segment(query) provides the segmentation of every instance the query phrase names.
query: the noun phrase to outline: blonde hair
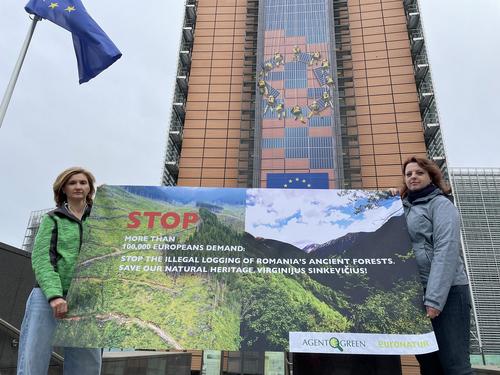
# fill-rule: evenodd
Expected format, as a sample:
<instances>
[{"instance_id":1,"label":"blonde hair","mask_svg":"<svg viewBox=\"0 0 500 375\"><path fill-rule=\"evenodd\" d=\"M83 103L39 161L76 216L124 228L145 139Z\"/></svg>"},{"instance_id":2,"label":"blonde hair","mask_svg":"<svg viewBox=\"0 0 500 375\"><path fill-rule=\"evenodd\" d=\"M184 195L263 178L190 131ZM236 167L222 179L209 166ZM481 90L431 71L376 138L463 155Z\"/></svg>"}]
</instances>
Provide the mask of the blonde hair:
<instances>
[{"instance_id":1,"label":"blonde hair","mask_svg":"<svg viewBox=\"0 0 500 375\"><path fill-rule=\"evenodd\" d=\"M57 207L62 206L66 201L66 195L63 190L63 189L71 177L77 174L84 174L87 178L89 185L90 189L89 193L86 197L86 203L91 206L93 202L93 198L95 191L95 178L91 172L81 167L70 167L59 174L53 184L54 201L55 201Z\"/></svg>"}]
</instances>

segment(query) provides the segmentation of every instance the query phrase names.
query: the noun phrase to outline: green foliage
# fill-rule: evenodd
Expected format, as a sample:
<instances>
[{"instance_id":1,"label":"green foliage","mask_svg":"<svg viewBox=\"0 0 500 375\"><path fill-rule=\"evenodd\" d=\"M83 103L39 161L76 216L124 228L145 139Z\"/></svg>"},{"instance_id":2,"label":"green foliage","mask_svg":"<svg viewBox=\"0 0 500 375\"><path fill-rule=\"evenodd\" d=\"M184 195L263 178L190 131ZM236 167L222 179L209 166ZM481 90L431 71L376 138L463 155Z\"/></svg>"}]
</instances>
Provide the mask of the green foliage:
<instances>
[{"instance_id":1,"label":"green foliage","mask_svg":"<svg viewBox=\"0 0 500 375\"><path fill-rule=\"evenodd\" d=\"M288 332L293 331L312 331L339 332L348 331L351 325L350 321L325 303L319 300L309 291L305 289L300 283L282 274L247 274L236 280L234 287L242 306L241 314L243 329L245 333L244 344L247 349L257 349L261 345L266 345L267 350L286 350L288 346ZM259 337L264 337L265 342L259 341Z\"/></svg>"},{"instance_id":2,"label":"green foliage","mask_svg":"<svg viewBox=\"0 0 500 375\"><path fill-rule=\"evenodd\" d=\"M63 322L58 338L63 342L70 343L74 340L80 345L169 349L177 346L181 348L203 348L208 342L214 348L238 350L240 341L239 332L239 306L232 304L220 297L227 294L226 287L217 280L200 275L183 274L173 275L162 272L134 271L119 271L122 256L158 256L193 255L180 251L126 250L123 246L125 236L135 234L127 228L129 211L175 211L179 213L197 211L195 207L185 206L177 207L131 194L120 188L105 186L99 189L98 199L93 211L90 231L80 257L80 267L71 287L69 320ZM176 243L184 243L196 231L196 227L186 230L170 231L157 227L140 231L136 234L152 236L171 235L176 236ZM236 208L230 213L235 223L238 216ZM163 267L164 263L152 263ZM146 223L141 217L144 229Z\"/></svg>"},{"instance_id":3,"label":"green foliage","mask_svg":"<svg viewBox=\"0 0 500 375\"><path fill-rule=\"evenodd\" d=\"M113 332L113 344L106 344L105 337L110 331L98 330L89 336L89 343L98 342L105 346L168 349L176 348L167 340L154 340L147 343L141 335L129 336L135 327L154 336L161 332L179 344L180 348L198 348L205 347L208 341L215 348L229 348L236 351L239 346L239 308L218 298L217 294L225 293L225 286L218 285L216 281L187 274L183 274L177 277L174 283L171 276L160 273L162 282L154 282L139 272L134 272L127 278L93 279L80 279L74 291L74 299L70 301L70 306L75 306L70 310L69 317L77 320L81 318L86 322L94 322L98 327L112 322L116 326L122 326L125 333ZM59 334L59 338L68 343L83 326L72 329L67 329ZM84 337L78 337L79 343ZM73 321L69 321L70 328ZM123 342L118 341L121 336Z\"/></svg>"},{"instance_id":4,"label":"green foliage","mask_svg":"<svg viewBox=\"0 0 500 375\"><path fill-rule=\"evenodd\" d=\"M242 234L237 232L223 223L219 221L217 216L205 208L201 208L199 211L201 222L197 231L192 234L186 243L195 244L201 244L208 245L213 244L236 245L241 245Z\"/></svg>"},{"instance_id":5,"label":"green foliage","mask_svg":"<svg viewBox=\"0 0 500 375\"><path fill-rule=\"evenodd\" d=\"M80 347L100 347L123 348L167 348L159 336L152 331L147 330L137 324L131 323L122 323L110 320L104 321L99 320L92 316L86 316L79 320L77 326L70 321L61 321L56 335L55 342L61 345L70 344L77 342Z\"/></svg>"},{"instance_id":6,"label":"green foliage","mask_svg":"<svg viewBox=\"0 0 500 375\"><path fill-rule=\"evenodd\" d=\"M326 286L316 281L306 274L296 274L290 277L294 279L305 289L309 291L319 300L325 303L329 306L335 309L344 314L348 314L350 309L349 298L344 291L337 290L333 289Z\"/></svg>"},{"instance_id":7,"label":"green foliage","mask_svg":"<svg viewBox=\"0 0 500 375\"><path fill-rule=\"evenodd\" d=\"M397 258L404 262L411 259L414 259L415 255L413 249L409 249L406 254L395 254L396 258Z\"/></svg>"},{"instance_id":8,"label":"green foliage","mask_svg":"<svg viewBox=\"0 0 500 375\"><path fill-rule=\"evenodd\" d=\"M421 284L416 280L412 281L399 282L392 290L386 291L375 291L366 299L364 303L355 306L354 313L355 329L359 332L377 333L382 332L390 334L421 333L429 332L431 329L429 320L425 318L423 307L421 300Z\"/></svg>"}]
</instances>

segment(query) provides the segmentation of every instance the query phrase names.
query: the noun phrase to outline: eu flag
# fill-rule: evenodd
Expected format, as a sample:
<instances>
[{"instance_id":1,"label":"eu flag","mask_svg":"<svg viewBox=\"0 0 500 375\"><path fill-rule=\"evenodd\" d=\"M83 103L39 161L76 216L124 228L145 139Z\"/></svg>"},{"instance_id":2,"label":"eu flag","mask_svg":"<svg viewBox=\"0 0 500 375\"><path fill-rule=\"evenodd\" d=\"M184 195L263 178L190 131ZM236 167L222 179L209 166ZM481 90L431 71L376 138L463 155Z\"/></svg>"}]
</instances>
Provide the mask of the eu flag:
<instances>
[{"instance_id":1,"label":"eu flag","mask_svg":"<svg viewBox=\"0 0 500 375\"><path fill-rule=\"evenodd\" d=\"M78 63L79 79L80 84L88 81L96 76L120 58L122 54L114 44L87 12L80 0L30 0L24 9L29 13L51 21L72 33L74 47Z\"/></svg>"},{"instance_id":2,"label":"eu flag","mask_svg":"<svg viewBox=\"0 0 500 375\"><path fill-rule=\"evenodd\" d=\"M328 178L328 173L267 173L267 187L269 188L312 189L329 189Z\"/></svg>"}]
</instances>

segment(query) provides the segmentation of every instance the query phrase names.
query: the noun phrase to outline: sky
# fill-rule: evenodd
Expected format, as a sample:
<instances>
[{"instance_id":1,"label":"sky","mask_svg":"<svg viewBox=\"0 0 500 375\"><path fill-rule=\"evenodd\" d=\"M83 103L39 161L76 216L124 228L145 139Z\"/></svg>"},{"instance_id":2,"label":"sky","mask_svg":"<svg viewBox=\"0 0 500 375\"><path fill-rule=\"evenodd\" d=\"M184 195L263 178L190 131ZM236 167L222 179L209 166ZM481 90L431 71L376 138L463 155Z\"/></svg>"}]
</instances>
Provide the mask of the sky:
<instances>
[{"instance_id":1,"label":"sky","mask_svg":"<svg viewBox=\"0 0 500 375\"><path fill-rule=\"evenodd\" d=\"M84 4L88 11L123 53L123 58L88 83L79 86L76 62L70 34L47 20L38 23L8 111L0 131L0 242L21 246L31 211L53 207L51 186L57 174L68 166L81 165L95 173L98 184L159 185L166 143L183 15L184 0L152 0L146 3L139 3L128 0L85 0ZM497 124L500 116L499 94L500 78L497 72L500 65L500 2L496 0L420 0L426 39L450 167L500 167L500 153L497 146L500 131ZM18 0L1 0L0 5L0 96L6 87L31 21Z\"/></svg>"},{"instance_id":2,"label":"sky","mask_svg":"<svg viewBox=\"0 0 500 375\"><path fill-rule=\"evenodd\" d=\"M402 215L403 209L401 200L397 197L392 197L382 200L380 204L370 209L361 209L359 213L355 214L357 208L363 207L374 193L369 191L357 193L353 191L345 195L340 195L333 191L320 189L312 190L306 194L298 189L285 190L271 189L248 189L247 194L247 205L245 215L245 231L256 237L272 239L291 244L302 249L310 245L323 244L341 237L349 233L372 232L378 229L392 217Z\"/></svg>"}]
</instances>

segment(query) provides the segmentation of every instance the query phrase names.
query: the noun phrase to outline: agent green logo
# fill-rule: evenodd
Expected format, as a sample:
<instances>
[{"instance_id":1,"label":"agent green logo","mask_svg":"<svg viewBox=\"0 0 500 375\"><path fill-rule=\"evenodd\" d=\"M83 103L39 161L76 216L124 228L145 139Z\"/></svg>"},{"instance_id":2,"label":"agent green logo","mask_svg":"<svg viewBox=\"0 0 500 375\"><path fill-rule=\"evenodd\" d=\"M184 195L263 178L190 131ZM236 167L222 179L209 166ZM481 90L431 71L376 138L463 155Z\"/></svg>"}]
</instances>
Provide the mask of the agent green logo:
<instances>
[{"instance_id":1,"label":"agent green logo","mask_svg":"<svg viewBox=\"0 0 500 375\"><path fill-rule=\"evenodd\" d=\"M329 344L332 348L337 349L341 352L345 351L344 350L341 345L340 341L335 337L333 337L329 339Z\"/></svg>"}]
</instances>

